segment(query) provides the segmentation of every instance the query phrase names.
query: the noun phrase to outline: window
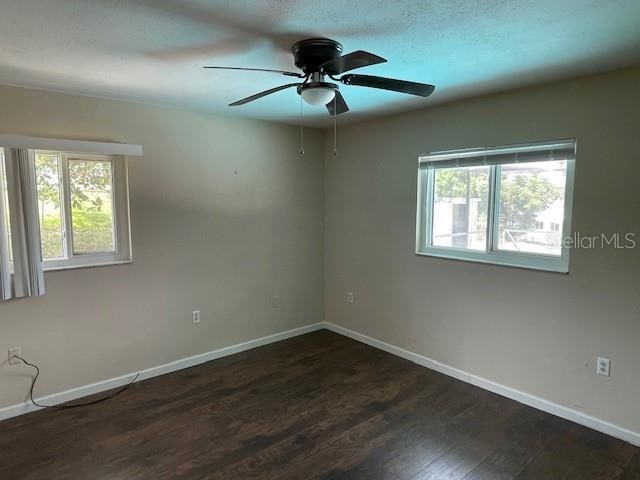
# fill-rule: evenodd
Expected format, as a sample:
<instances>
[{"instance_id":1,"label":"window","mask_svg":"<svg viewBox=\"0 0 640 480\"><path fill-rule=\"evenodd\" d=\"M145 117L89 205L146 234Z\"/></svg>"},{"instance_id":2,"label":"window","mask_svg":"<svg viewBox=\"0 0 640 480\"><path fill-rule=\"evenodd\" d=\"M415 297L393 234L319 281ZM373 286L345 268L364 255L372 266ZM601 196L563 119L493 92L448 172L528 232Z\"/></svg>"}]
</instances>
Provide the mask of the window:
<instances>
[{"instance_id":1,"label":"window","mask_svg":"<svg viewBox=\"0 0 640 480\"><path fill-rule=\"evenodd\" d=\"M5 169L5 162L4 149L0 147L0 230L0 262L4 258L8 258L10 262L12 258L11 234L9 220L9 208L7 184ZM8 240L5 242L1 242L3 235Z\"/></svg>"},{"instance_id":2,"label":"window","mask_svg":"<svg viewBox=\"0 0 640 480\"><path fill-rule=\"evenodd\" d=\"M563 246L562 237L570 233L572 189L575 157L575 140L432 153L419 158L417 234L417 253L426 255L553 271L568 272L569 250Z\"/></svg>"},{"instance_id":3,"label":"window","mask_svg":"<svg viewBox=\"0 0 640 480\"><path fill-rule=\"evenodd\" d=\"M131 260L127 176L125 158L120 156L78 154L66 152L35 150L35 168L43 263L44 269L54 269L101 265L127 262Z\"/></svg>"},{"instance_id":4,"label":"window","mask_svg":"<svg viewBox=\"0 0 640 480\"><path fill-rule=\"evenodd\" d=\"M142 147L138 145L110 142L83 141L7 134L0 134L0 301L46 294L44 270L66 269L131 262L127 167L127 157L142 156Z\"/></svg>"},{"instance_id":5,"label":"window","mask_svg":"<svg viewBox=\"0 0 640 480\"><path fill-rule=\"evenodd\" d=\"M471 250L484 251L486 243L488 197L490 169L486 166L477 166L466 168L440 169L434 172L434 193L432 242L435 247L452 247Z\"/></svg>"}]
</instances>

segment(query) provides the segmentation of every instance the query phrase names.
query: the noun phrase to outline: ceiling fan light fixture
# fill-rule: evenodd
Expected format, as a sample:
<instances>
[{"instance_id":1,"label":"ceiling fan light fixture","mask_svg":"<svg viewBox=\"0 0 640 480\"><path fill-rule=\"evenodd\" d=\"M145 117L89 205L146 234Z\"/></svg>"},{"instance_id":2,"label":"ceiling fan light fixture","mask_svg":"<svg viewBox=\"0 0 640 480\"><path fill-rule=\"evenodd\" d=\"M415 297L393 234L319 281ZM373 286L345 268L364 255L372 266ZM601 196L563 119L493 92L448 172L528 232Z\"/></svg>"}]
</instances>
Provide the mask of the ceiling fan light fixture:
<instances>
[{"instance_id":1,"label":"ceiling fan light fixture","mask_svg":"<svg viewBox=\"0 0 640 480\"><path fill-rule=\"evenodd\" d=\"M334 99L335 95L335 89L327 87L320 86L318 87L311 87L302 89L301 96L305 102L311 105L325 105Z\"/></svg>"}]
</instances>

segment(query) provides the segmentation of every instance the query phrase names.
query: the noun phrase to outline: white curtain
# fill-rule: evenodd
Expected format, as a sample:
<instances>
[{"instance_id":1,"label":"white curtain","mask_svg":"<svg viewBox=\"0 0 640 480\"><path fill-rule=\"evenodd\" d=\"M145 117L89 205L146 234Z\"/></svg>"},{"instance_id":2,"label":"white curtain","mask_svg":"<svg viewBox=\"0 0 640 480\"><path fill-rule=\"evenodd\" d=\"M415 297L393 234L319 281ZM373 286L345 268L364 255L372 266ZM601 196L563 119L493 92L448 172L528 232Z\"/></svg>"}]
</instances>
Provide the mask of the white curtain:
<instances>
[{"instance_id":1,"label":"white curtain","mask_svg":"<svg viewBox=\"0 0 640 480\"><path fill-rule=\"evenodd\" d=\"M5 300L18 297L39 296L45 294L44 273L43 275L35 168L35 151L21 148L4 149L9 218L6 218L4 200L0 200L1 211L0 216L0 278L1 298ZM9 237L6 226L10 226L10 238L13 261L13 275L11 275L9 260Z\"/></svg>"}]
</instances>

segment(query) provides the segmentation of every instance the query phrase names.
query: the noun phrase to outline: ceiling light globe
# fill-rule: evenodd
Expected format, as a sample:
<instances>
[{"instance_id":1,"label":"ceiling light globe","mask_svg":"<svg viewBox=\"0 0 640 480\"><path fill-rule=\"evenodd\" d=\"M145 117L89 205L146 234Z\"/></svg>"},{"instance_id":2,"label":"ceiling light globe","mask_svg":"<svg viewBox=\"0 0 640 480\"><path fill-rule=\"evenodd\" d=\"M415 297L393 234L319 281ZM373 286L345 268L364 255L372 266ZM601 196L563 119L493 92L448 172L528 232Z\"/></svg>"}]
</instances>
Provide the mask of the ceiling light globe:
<instances>
[{"instance_id":1,"label":"ceiling light globe","mask_svg":"<svg viewBox=\"0 0 640 480\"><path fill-rule=\"evenodd\" d=\"M335 94L335 90L331 88L325 87L315 87L311 88L307 88L302 90L301 95L305 102L311 105L325 105L334 99Z\"/></svg>"}]
</instances>

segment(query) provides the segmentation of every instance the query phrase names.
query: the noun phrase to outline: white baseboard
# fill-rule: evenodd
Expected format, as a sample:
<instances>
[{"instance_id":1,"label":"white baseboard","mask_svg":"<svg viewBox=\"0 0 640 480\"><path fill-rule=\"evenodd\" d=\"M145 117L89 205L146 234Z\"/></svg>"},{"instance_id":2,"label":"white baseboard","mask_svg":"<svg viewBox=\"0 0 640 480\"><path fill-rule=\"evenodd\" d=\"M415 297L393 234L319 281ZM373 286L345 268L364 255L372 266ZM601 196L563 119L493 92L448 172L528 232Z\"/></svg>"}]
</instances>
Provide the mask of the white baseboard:
<instances>
[{"instance_id":1,"label":"white baseboard","mask_svg":"<svg viewBox=\"0 0 640 480\"><path fill-rule=\"evenodd\" d=\"M147 369L141 371L136 382L190 367L223 357L315 331L325 328L324 322L320 322L267 336L185 358ZM35 400L39 403L51 405L56 405L122 386L128 383L135 377L136 373L128 374L38 398ZM28 402L5 407L0 409L0 421L41 409Z\"/></svg>"},{"instance_id":2,"label":"white baseboard","mask_svg":"<svg viewBox=\"0 0 640 480\"><path fill-rule=\"evenodd\" d=\"M640 433L633 431L550 401L500 384L382 341L329 322L320 322L278 333L178 360L141 371L136 381L140 381L194 366L213 360L325 328L334 332L408 360L420 365L532 407L574 422L620 439L640 447ZM59 404L122 386L130 382L137 373L132 373L38 398L37 402L52 405ZM25 402L0 409L0 421L9 418L35 411L41 409Z\"/></svg>"},{"instance_id":3,"label":"white baseboard","mask_svg":"<svg viewBox=\"0 0 640 480\"><path fill-rule=\"evenodd\" d=\"M622 427L550 401L509 387L447 365L426 357L329 322L325 322L325 327L334 332L408 360L420 365L457 379L511 399L540 410L557 416L625 441L636 446L640 446L640 433L629 430Z\"/></svg>"}]
</instances>

